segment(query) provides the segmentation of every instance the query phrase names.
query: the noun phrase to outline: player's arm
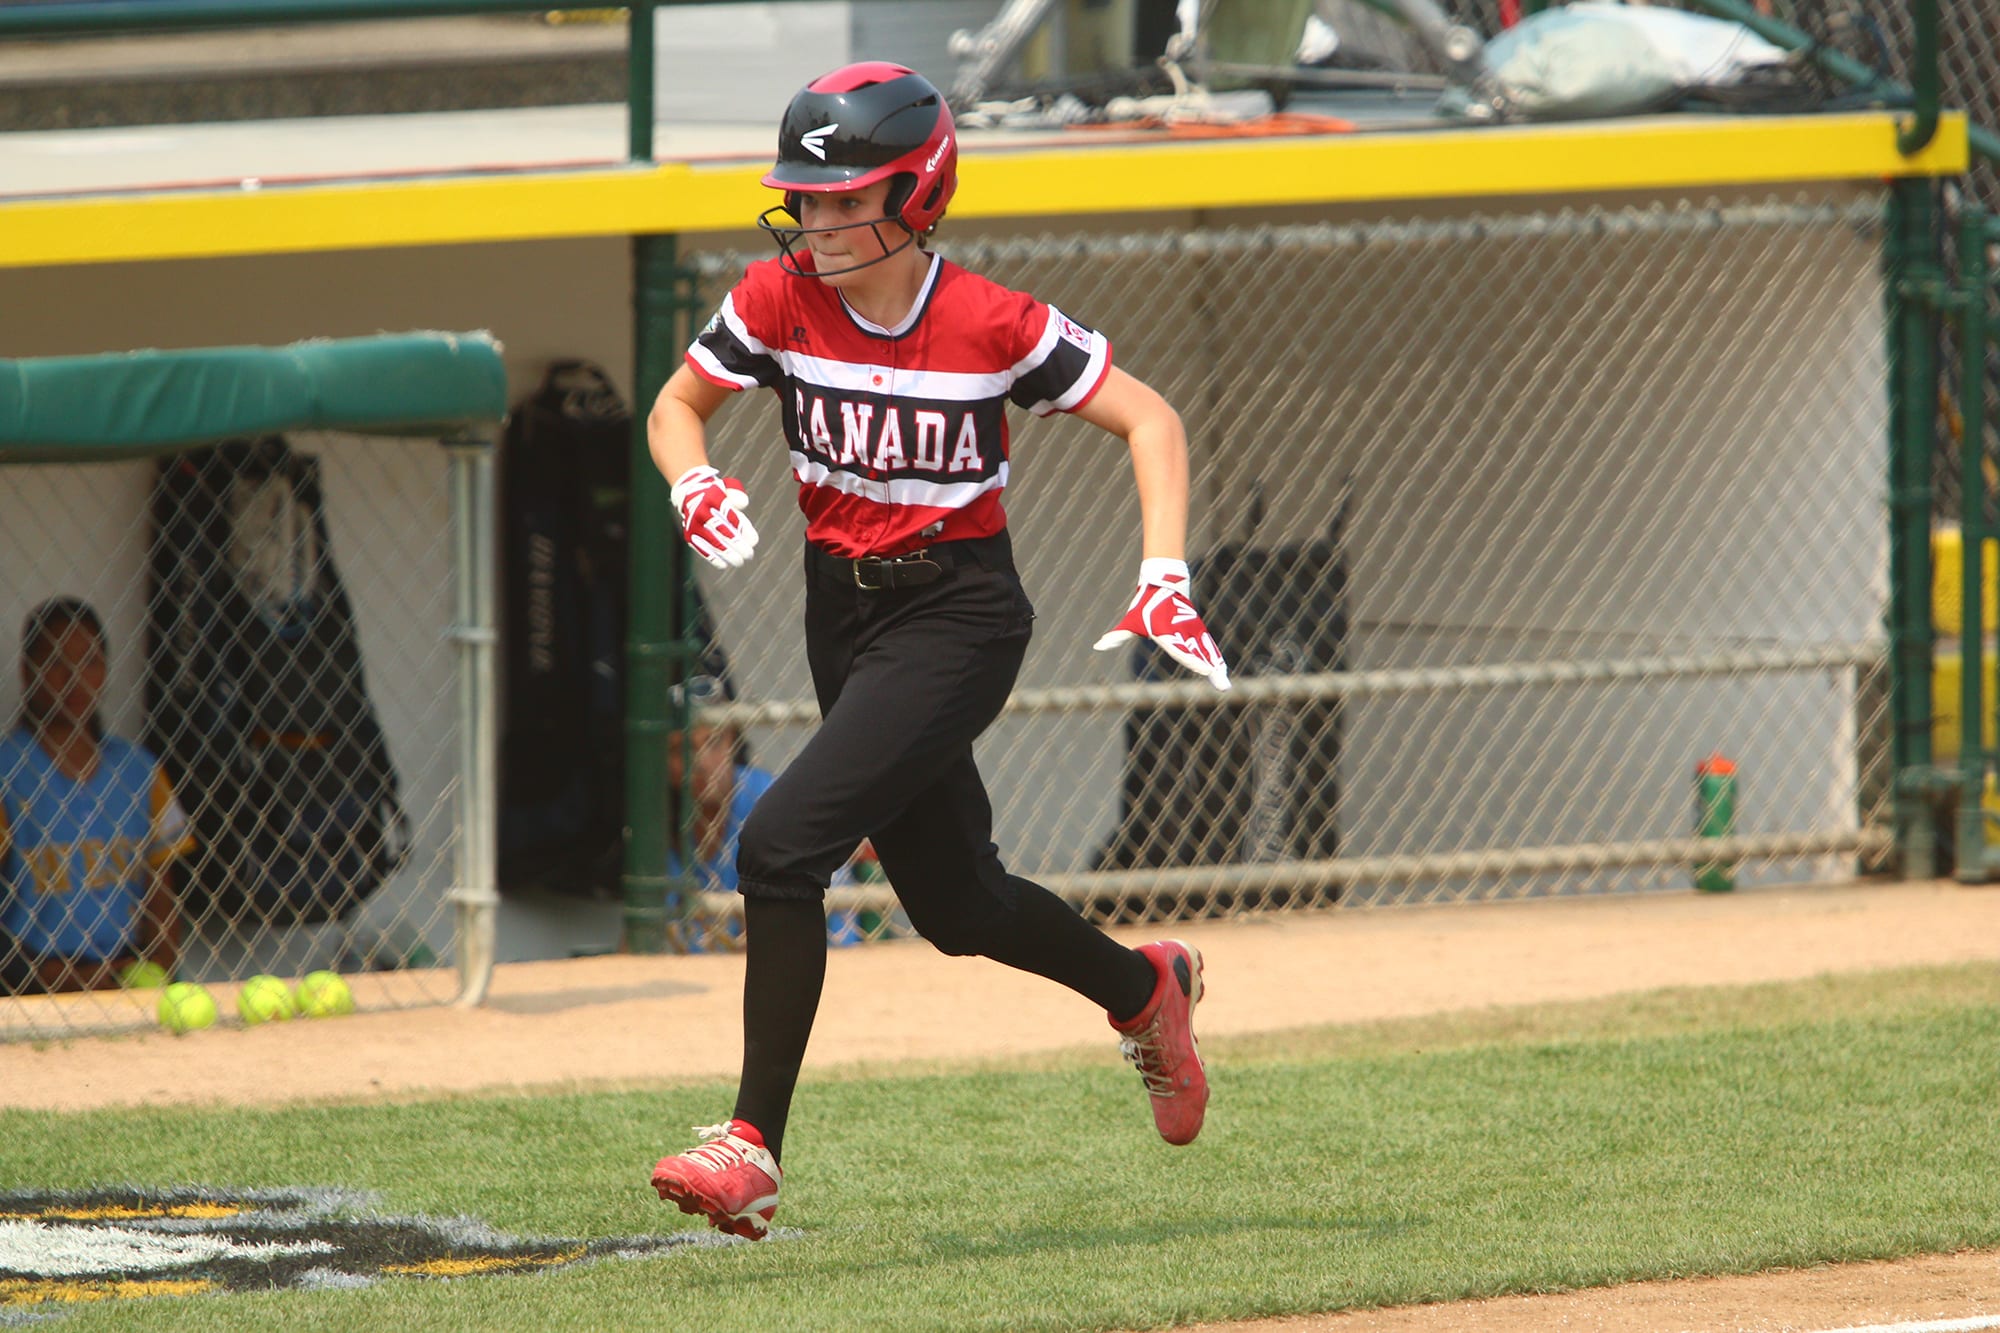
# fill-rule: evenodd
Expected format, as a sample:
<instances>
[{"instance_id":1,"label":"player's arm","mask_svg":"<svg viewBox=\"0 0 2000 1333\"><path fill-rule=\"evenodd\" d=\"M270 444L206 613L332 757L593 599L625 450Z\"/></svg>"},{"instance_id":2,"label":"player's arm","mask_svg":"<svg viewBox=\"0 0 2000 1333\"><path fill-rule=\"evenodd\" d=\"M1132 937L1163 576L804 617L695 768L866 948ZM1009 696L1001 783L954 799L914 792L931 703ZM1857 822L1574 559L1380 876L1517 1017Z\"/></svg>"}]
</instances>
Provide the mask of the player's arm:
<instances>
[{"instance_id":1,"label":"player's arm","mask_svg":"<svg viewBox=\"0 0 2000 1333\"><path fill-rule=\"evenodd\" d=\"M1142 556L1137 591L1123 619L1094 645L1100 650L1112 649L1142 635L1153 640L1173 659L1221 689L1229 688L1227 665L1193 605L1185 554L1189 480L1185 429L1177 413L1159 393L1114 365L1094 394L1074 411L1076 415L1128 441L1142 513Z\"/></svg>"},{"instance_id":2,"label":"player's arm","mask_svg":"<svg viewBox=\"0 0 2000 1333\"><path fill-rule=\"evenodd\" d=\"M1142 557L1184 560L1188 503L1188 470L1186 434L1178 413L1157 391L1113 364L1107 371L1103 385L1073 414L1127 441L1142 513Z\"/></svg>"},{"instance_id":3,"label":"player's arm","mask_svg":"<svg viewBox=\"0 0 2000 1333\"><path fill-rule=\"evenodd\" d=\"M717 569L741 566L753 552L758 537L745 512L747 496L739 481L721 476L709 462L706 449L706 424L732 391L697 375L684 361L664 386L647 418L649 452L657 468L672 485L672 497L687 543Z\"/></svg>"},{"instance_id":4,"label":"player's arm","mask_svg":"<svg viewBox=\"0 0 2000 1333\"><path fill-rule=\"evenodd\" d=\"M163 766L155 765L150 797L151 838L143 856L138 858L135 869L144 876L145 888L135 923L134 942L140 959L158 964L170 973L176 964L182 931L182 921L173 869L178 860L194 851L195 841L186 814L178 801Z\"/></svg>"},{"instance_id":5,"label":"player's arm","mask_svg":"<svg viewBox=\"0 0 2000 1333\"><path fill-rule=\"evenodd\" d=\"M649 451L661 473L671 484L692 469L709 464L706 448L706 423L731 395L732 391L699 376L684 361L669 379L656 400L647 420Z\"/></svg>"}]
</instances>

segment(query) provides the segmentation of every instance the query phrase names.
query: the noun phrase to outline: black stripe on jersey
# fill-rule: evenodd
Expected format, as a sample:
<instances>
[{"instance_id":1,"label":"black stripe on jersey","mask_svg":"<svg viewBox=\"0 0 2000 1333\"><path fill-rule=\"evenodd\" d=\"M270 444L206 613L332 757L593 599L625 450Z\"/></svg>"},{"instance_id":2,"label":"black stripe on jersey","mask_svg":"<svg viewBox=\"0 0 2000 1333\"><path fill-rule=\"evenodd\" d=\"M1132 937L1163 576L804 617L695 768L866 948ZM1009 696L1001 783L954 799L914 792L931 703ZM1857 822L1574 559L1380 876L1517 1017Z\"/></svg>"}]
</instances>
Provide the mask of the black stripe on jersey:
<instances>
[{"instance_id":1,"label":"black stripe on jersey","mask_svg":"<svg viewBox=\"0 0 2000 1333\"><path fill-rule=\"evenodd\" d=\"M767 353L754 350L738 338L726 321L719 317L695 339L728 373L752 379L761 387L769 388L779 384L783 378L783 371L775 358Z\"/></svg>"},{"instance_id":2,"label":"black stripe on jersey","mask_svg":"<svg viewBox=\"0 0 2000 1333\"><path fill-rule=\"evenodd\" d=\"M1009 391L1010 400L1024 409L1031 409L1041 402L1053 403L1072 391L1088 372L1091 359L1090 350L1063 336L1057 336L1048 354L1039 365L1019 376ZM1052 318L1061 317L1052 311Z\"/></svg>"},{"instance_id":3,"label":"black stripe on jersey","mask_svg":"<svg viewBox=\"0 0 2000 1333\"><path fill-rule=\"evenodd\" d=\"M983 480L996 474L1004 457L1004 405L998 397L971 403L862 393L838 394L795 380L782 388L784 433L792 448L815 458L835 470L875 479L890 476L954 483ZM826 439L814 439L817 423L824 423Z\"/></svg>"}]
</instances>

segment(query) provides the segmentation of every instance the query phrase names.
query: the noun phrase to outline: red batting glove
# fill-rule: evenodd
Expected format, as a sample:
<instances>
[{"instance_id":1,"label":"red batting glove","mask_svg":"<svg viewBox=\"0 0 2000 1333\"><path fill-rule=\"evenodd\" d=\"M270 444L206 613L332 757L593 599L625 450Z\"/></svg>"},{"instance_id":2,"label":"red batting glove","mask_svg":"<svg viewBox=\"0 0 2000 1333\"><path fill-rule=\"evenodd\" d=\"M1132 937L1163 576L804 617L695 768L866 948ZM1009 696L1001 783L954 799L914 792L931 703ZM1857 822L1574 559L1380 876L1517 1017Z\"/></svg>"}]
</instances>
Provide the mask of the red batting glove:
<instances>
[{"instance_id":1,"label":"red batting glove","mask_svg":"<svg viewBox=\"0 0 2000 1333\"><path fill-rule=\"evenodd\" d=\"M1178 663L1206 679L1219 691L1230 687L1226 663L1190 600L1188 565L1179 559L1149 558L1142 561L1137 592L1122 621L1095 643L1096 650L1110 650L1141 636L1149 638Z\"/></svg>"},{"instance_id":2,"label":"red batting glove","mask_svg":"<svg viewBox=\"0 0 2000 1333\"><path fill-rule=\"evenodd\" d=\"M741 567L754 551L758 537L744 510L748 497L739 479L722 477L713 466L704 465L691 469L672 485L671 496L680 517L683 535L690 546L717 569Z\"/></svg>"}]
</instances>

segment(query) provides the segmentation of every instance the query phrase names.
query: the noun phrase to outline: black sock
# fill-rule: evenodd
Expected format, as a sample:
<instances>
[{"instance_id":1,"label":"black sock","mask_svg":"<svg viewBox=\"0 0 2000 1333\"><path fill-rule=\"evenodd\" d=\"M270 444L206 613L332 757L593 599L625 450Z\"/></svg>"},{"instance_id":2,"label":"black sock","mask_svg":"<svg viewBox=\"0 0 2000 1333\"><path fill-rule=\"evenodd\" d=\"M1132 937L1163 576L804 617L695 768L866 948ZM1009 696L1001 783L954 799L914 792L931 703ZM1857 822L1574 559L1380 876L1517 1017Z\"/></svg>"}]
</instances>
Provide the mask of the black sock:
<instances>
[{"instance_id":1,"label":"black sock","mask_svg":"<svg viewBox=\"0 0 2000 1333\"><path fill-rule=\"evenodd\" d=\"M1118 1017L1128 1018L1140 1012L1152 996L1158 977L1150 960L1111 939L1068 904L1039 885L1015 876L1007 877L1017 896L1017 907L983 953L1011 967L1047 977L1079 993Z\"/></svg>"},{"instance_id":2,"label":"black sock","mask_svg":"<svg viewBox=\"0 0 2000 1333\"><path fill-rule=\"evenodd\" d=\"M782 1142L792 1098L821 995L826 966L827 941L824 908L819 901L754 898L745 898L746 968L744 1000L744 1057L734 1116L758 1128L773 1156L781 1161Z\"/></svg>"}]
</instances>

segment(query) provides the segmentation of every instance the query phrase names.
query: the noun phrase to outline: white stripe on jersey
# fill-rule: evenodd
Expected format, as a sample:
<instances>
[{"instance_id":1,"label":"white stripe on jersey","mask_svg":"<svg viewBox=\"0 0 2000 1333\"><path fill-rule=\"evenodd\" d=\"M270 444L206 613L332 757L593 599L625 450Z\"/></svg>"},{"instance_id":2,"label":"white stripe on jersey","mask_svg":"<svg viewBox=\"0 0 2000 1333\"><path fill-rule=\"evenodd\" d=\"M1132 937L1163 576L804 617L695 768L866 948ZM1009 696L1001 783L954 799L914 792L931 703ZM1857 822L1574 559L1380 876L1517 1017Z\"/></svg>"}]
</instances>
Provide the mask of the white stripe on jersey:
<instances>
[{"instance_id":1,"label":"white stripe on jersey","mask_svg":"<svg viewBox=\"0 0 2000 1333\"><path fill-rule=\"evenodd\" d=\"M1010 373L1017 378L1040 366L1051 352L1060 333L1056 310L1051 306L1042 332L1033 348L1010 368Z\"/></svg>"},{"instance_id":2,"label":"white stripe on jersey","mask_svg":"<svg viewBox=\"0 0 2000 1333\"><path fill-rule=\"evenodd\" d=\"M984 374L888 368L892 382L875 383L872 367L782 350L773 353L785 373L811 386L839 393L892 393L898 397L958 402L975 402L1002 397L1011 386L1016 373L1007 371Z\"/></svg>"},{"instance_id":3,"label":"white stripe on jersey","mask_svg":"<svg viewBox=\"0 0 2000 1333\"><path fill-rule=\"evenodd\" d=\"M1086 370L1065 393L1055 400L1040 400L1027 409L1039 417L1074 408L1102 381L1109 352L1109 342L1101 332L1093 330ZM1044 329L1034 348L1011 368L1009 373L1017 379L1041 366L1052 353L1061 333L1062 313L1050 304Z\"/></svg>"},{"instance_id":4,"label":"white stripe on jersey","mask_svg":"<svg viewBox=\"0 0 2000 1333\"><path fill-rule=\"evenodd\" d=\"M732 293L726 295L719 314L732 333L740 341L753 353L767 356L772 354L772 349L752 334L735 309Z\"/></svg>"},{"instance_id":5,"label":"white stripe on jersey","mask_svg":"<svg viewBox=\"0 0 2000 1333\"><path fill-rule=\"evenodd\" d=\"M1051 403L1034 405L1030 410L1039 415L1048 415L1057 411L1066 411L1077 407L1102 381L1106 372L1110 352L1108 340L1100 333L1093 333L1093 344L1086 370L1067 392Z\"/></svg>"},{"instance_id":6,"label":"white stripe on jersey","mask_svg":"<svg viewBox=\"0 0 2000 1333\"><path fill-rule=\"evenodd\" d=\"M697 362L703 370L716 379L743 389L750 389L759 386L756 378L733 372L724 367L716 356L703 344L696 342L689 347L687 354Z\"/></svg>"},{"instance_id":7,"label":"white stripe on jersey","mask_svg":"<svg viewBox=\"0 0 2000 1333\"><path fill-rule=\"evenodd\" d=\"M994 476L976 482L938 483L916 478L867 479L849 472L832 469L822 462L794 449L790 454L793 471L801 483L821 486L880 503L960 510L982 495L1003 489L1008 481L1008 462L1002 459Z\"/></svg>"}]
</instances>

